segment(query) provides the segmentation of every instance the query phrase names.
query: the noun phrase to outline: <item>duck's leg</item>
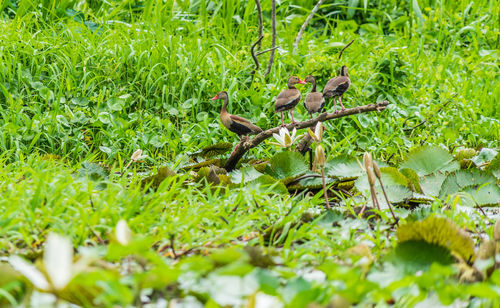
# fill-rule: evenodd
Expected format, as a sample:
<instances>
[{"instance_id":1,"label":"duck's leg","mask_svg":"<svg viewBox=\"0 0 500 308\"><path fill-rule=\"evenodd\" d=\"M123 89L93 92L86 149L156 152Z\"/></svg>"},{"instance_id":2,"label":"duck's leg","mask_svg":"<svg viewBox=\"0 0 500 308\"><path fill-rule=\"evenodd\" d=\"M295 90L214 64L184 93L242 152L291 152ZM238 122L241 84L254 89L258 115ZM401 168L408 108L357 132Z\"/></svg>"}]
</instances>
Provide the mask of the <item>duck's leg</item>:
<instances>
[{"instance_id":1,"label":"duck's leg","mask_svg":"<svg viewBox=\"0 0 500 308\"><path fill-rule=\"evenodd\" d=\"M283 113L282 111L280 112L281 116L281 120L282 124L281 122L281 127L285 127L287 125L284 124Z\"/></svg>"},{"instance_id":2,"label":"duck's leg","mask_svg":"<svg viewBox=\"0 0 500 308\"><path fill-rule=\"evenodd\" d=\"M337 114L338 112L336 108L336 101L335 97L333 97L334 107L334 113Z\"/></svg>"},{"instance_id":3,"label":"duck's leg","mask_svg":"<svg viewBox=\"0 0 500 308\"><path fill-rule=\"evenodd\" d=\"M341 106L343 112L346 108L343 106L343 105L341 101L341 96L339 96L339 102Z\"/></svg>"},{"instance_id":4,"label":"duck's leg","mask_svg":"<svg viewBox=\"0 0 500 308\"><path fill-rule=\"evenodd\" d=\"M291 124L295 124L296 123L293 116L293 109L291 109L290 112L292 120Z\"/></svg>"}]
</instances>

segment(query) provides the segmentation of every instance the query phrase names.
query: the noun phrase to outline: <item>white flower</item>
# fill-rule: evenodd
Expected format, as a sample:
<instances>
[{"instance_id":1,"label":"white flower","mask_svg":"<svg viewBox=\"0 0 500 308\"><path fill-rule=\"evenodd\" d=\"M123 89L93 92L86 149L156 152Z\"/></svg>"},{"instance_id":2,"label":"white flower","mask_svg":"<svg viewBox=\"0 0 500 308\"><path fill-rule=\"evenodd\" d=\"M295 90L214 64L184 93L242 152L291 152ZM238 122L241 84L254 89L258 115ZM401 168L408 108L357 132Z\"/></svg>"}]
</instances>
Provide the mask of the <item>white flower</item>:
<instances>
[{"instance_id":1,"label":"white flower","mask_svg":"<svg viewBox=\"0 0 500 308\"><path fill-rule=\"evenodd\" d=\"M45 246L43 260L45 267L45 269L55 289L59 290L64 288L68 284L72 277L71 269L73 262L73 247L70 240L66 238L53 233L48 236Z\"/></svg>"},{"instance_id":2,"label":"white flower","mask_svg":"<svg viewBox=\"0 0 500 308\"><path fill-rule=\"evenodd\" d=\"M308 127L308 132L309 134L315 142L320 142L322 141L323 133L325 129L323 123L319 121L318 121L315 127L315 131L314 132L309 128Z\"/></svg>"},{"instance_id":3,"label":"white flower","mask_svg":"<svg viewBox=\"0 0 500 308\"><path fill-rule=\"evenodd\" d=\"M294 128L291 136L289 131L286 127L282 127L279 131L279 134L274 133L273 136L277 142L278 143L272 142L269 143L280 146L286 148L290 148L293 143L301 137L302 136L296 136L296 129Z\"/></svg>"},{"instance_id":4,"label":"white flower","mask_svg":"<svg viewBox=\"0 0 500 308\"><path fill-rule=\"evenodd\" d=\"M132 155L130 159L135 162L139 161L147 157L147 155L142 155L143 151L140 149L139 149L135 151Z\"/></svg>"},{"instance_id":5,"label":"white flower","mask_svg":"<svg viewBox=\"0 0 500 308\"><path fill-rule=\"evenodd\" d=\"M259 292L255 294L255 303L254 307L265 308L276 308L283 307L284 305L279 298L271 295L266 294L262 292Z\"/></svg>"},{"instance_id":6,"label":"white flower","mask_svg":"<svg viewBox=\"0 0 500 308\"><path fill-rule=\"evenodd\" d=\"M9 262L13 268L22 274L33 283L35 287L43 291L61 290L65 288L74 276L84 268L80 261L75 264L73 262L73 246L68 238L52 233L48 237L45 246L43 259L43 263L46 274L38 270L34 265L20 257L15 255L9 258Z\"/></svg>"},{"instance_id":7,"label":"white flower","mask_svg":"<svg viewBox=\"0 0 500 308\"><path fill-rule=\"evenodd\" d=\"M129 244L132 237L132 232L128 225L126 221L122 219L117 224L115 230L115 234L117 241L121 244L125 246Z\"/></svg>"}]
</instances>

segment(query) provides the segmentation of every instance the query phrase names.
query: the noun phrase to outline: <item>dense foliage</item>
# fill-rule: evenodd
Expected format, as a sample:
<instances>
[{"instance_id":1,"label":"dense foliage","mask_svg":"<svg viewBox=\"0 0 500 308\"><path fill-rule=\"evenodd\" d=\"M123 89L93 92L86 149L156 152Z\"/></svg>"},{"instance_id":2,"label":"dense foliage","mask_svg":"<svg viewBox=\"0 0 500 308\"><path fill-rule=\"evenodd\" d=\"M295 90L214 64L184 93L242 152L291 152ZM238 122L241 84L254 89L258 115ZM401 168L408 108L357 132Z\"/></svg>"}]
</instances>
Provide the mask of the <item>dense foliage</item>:
<instances>
[{"instance_id":1,"label":"dense foliage","mask_svg":"<svg viewBox=\"0 0 500 308\"><path fill-rule=\"evenodd\" d=\"M500 223L494 226L500 202L499 178L500 96L498 59L500 5L494 0L467 1L397 0L324 2L305 31L295 53L292 42L316 1L279 1L277 8L277 49L270 75L264 75L269 53L258 56L262 67L252 76L255 65L249 49L259 36L255 0L35 1L0 0L0 292L0 306L41 305L54 302L91 306L159 306L181 304L187 307L284 307L413 306L460 305L475 307L500 305L500 273L496 255L500 250ZM274 97L285 87L288 75L315 75L320 89L345 63L353 84L342 100L347 108L388 99L387 110L327 121L321 145L327 155L323 170L332 208L326 209L321 175L309 169L309 157L265 143L248 153L238 169L228 173L220 167L238 139L219 122L220 103L208 100L223 89L231 95L230 112L245 116L264 129L277 126L280 120L273 108ZM394 222L381 187L377 181L374 191L382 210L372 209L371 184L361 155L369 151L380 168L380 179L400 221ZM264 32L262 51L271 45L271 1L262 1ZM297 120L310 118L301 103L295 110ZM355 42L337 60L340 49L354 38ZM129 158L139 148L146 157ZM300 86L304 95L310 87Z\"/></svg>"}]
</instances>

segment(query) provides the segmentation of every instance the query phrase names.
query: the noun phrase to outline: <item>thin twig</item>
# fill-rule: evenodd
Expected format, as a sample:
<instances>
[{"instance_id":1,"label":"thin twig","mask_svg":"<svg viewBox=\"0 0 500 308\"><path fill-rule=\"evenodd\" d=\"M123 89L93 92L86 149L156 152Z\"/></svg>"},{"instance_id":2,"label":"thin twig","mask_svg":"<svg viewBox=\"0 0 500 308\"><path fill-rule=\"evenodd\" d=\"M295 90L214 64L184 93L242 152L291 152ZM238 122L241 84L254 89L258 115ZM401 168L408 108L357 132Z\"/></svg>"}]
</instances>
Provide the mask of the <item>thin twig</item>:
<instances>
[{"instance_id":1,"label":"thin twig","mask_svg":"<svg viewBox=\"0 0 500 308\"><path fill-rule=\"evenodd\" d=\"M256 5L258 13L259 24L259 28L258 33L259 37L262 37L263 35L263 23L262 10L260 2L260 0L255 0ZM258 48L256 49L259 50L261 49L261 43L260 40L257 44Z\"/></svg>"},{"instance_id":2,"label":"thin twig","mask_svg":"<svg viewBox=\"0 0 500 308\"><path fill-rule=\"evenodd\" d=\"M350 46L354 41L354 38L352 41L345 46L344 46L340 52L338 59L340 60L342 55L342 54L346 48Z\"/></svg>"},{"instance_id":3,"label":"thin twig","mask_svg":"<svg viewBox=\"0 0 500 308\"><path fill-rule=\"evenodd\" d=\"M259 64L257 56L255 54L255 47L263 38L262 34L258 39L251 47L251 54L256 66L254 70L252 70L250 74L253 75L254 75L256 71L260 68L260 64Z\"/></svg>"},{"instance_id":4,"label":"thin twig","mask_svg":"<svg viewBox=\"0 0 500 308\"><path fill-rule=\"evenodd\" d=\"M435 115L440 113L448 104L452 102L452 100L450 99L441 106L432 116L427 118L419 123L412 127L403 128L404 131L413 130L418 127L426 123L429 119L434 117ZM406 124L406 119L405 122L403 124L404 127ZM456 94L451 98L453 98L458 94Z\"/></svg>"},{"instance_id":5,"label":"thin twig","mask_svg":"<svg viewBox=\"0 0 500 308\"><path fill-rule=\"evenodd\" d=\"M300 181L301 180L308 178L317 178L321 177L321 175L315 174L308 174L298 177L292 181L287 184L290 185L291 185Z\"/></svg>"},{"instance_id":6,"label":"thin twig","mask_svg":"<svg viewBox=\"0 0 500 308\"><path fill-rule=\"evenodd\" d=\"M318 117L301 122L286 125L286 127L289 131L296 127L297 130L315 126L319 120L322 122L338 118L346 117L352 115L366 112L379 111L384 110L389 103L388 101L383 101L375 104L372 104L346 109L337 113L321 113ZM233 170L238 162L243 156L247 152L251 149L257 146L268 138L272 137L273 133L278 133L281 127L282 126L278 126L264 131L249 140L243 140L240 142L227 160L224 167L228 171Z\"/></svg>"},{"instance_id":7,"label":"thin twig","mask_svg":"<svg viewBox=\"0 0 500 308\"><path fill-rule=\"evenodd\" d=\"M263 51L261 51L256 54L257 56L261 55L265 53L273 50L279 48L279 46L275 46L275 47L270 48Z\"/></svg>"},{"instance_id":8,"label":"thin twig","mask_svg":"<svg viewBox=\"0 0 500 308\"><path fill-rule=\"evenodd\" d=\"M274 48L276 45L276 0L272 0L272 44L271 48ZM275 49L271 49L269 61L265 75L266 77L270 72L273 64L275 53Z\"/></svg>"},{"instance_id":9,"label":"thin twig","mask_svg":"<svg viewBox=\"0 0 500 308\"><path fill-rule=\"evenodd\" d=\"M301 27L296 37L293 45L292 54L294 54L297 48L303 34L308 24L319 8L323 2L325 0L319 0L310 13Z\"/></svg>"}]
</instances>

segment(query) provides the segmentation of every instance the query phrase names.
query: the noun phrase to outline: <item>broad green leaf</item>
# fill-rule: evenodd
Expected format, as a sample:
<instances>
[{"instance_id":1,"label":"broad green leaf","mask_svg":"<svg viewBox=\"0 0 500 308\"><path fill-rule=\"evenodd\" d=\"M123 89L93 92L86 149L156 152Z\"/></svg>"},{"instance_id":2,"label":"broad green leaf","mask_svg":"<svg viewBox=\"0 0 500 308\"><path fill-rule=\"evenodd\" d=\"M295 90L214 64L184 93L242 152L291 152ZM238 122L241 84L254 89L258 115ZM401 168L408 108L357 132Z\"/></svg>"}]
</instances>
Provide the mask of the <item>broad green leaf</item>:
<instances>
[{"instance_id":1,"label":"broad green leaf","mask_svg":"<svg viewBox=\"0 0 500 308\"><path fill-rule=\"evenodd\" d=\"M166 166L159 168L157 173L148 177L143 179L141 182L141 186L145 186L149 184L150 184L153 189L157 189L164 180L168 178L176 175L176 173Z\"/></svg>"},{"instance_id":2,"label":"broad green leaf","mask_svg":"<svg viewBox=\"0 0 500 308\"><path fill-rule=\"evenodd\" d=\"M109 174L109 170L98 164L94 163L87 162L83 162L81 167L78 173L78 178L87 178L90 180L98 183L96 188L101 190L105 188L107 184L105 182L108 178Z\"/></svg>"},{"instance_id":3,"label":"broad green leaf","mask_svg":"<svg viewBox=\"0 0 500 308\"><path fill-rule=\"evenodd\" d=\"M308 165L304 158L301 154L297 152L284 151L277 154L271 159L270 164L271 175L278 179L283 179L287 178L300 176L304 174L308 171Z\"/></svg>"},{"instance_id":4,"label":"broad green leaf","mask_svg":"<svg viewBox=\"0 0 500 308\"><path fill-rule=\"evenodd\" d=\"M431 174L420 178L420 184L422 191L422 193L428 196L431 196L438 197L443 183L447 176L443 173L437 172L438 173Z\"/></svg>"},{"instance_id":5,"label":"broad green leaf","mask_svg":"<svg viewBox=\"0 0 500 308\"><path fill-rule=\"evenodd\" d=\"M430 216L420 221L414 222L409 222L398 227L396 233L398 239L398 243L402 243L410 241L424 241L430 244L438 245L458 254L466 261L473 260L474 256L474 243L468 234L462 230L452 221L448 219L435 216Z\"/></svg>"},{"instance_id":6,"label":"broad green leaf","mask_svg":"<svg viewBox=\"0 0 500 308\"><path fill-rule=\"evenodd\" d=\"M498 152L495 150L487 148L482 148L478 155L470 159L477 165L475 166L480 166L488 162L490 162L497 156Z\"/></svg>"},{"instance_id":7,"label":"broad green leaf","mask_svg":"<svg viewBox=\"0 0 500 308\"><path fill-rule=\"evenodd\" d=\"M226 142L223 142L205 147L202 149L199 155L206 159L210 157L212 157L223 154L231 150L233 146L232 143Z\"/></svg>"},{"instance_id":8,"label":"broad green leaf","mask_svg":"<svg viewBox=\"0 0 500 308\"><path fill-rule=\"evenodd\" d=\"M400 172L397 168L391 167L382 167L380 168L382 181L385 186L399 185L404 186L408 186L408 178Z\"/></svg>"},{"instance_id":9,"label":"broad green leaf","mask_svg":"<svg viewBox=\"0 0 500 308\"><path fill-rule=\"evenodd\" d=\"M450 251L445 247L427 242L423 240L410 240L398 244L395 248L393 258L390 260L403 269L406 274L413 274L420 270L426 271L435 262L442 264L449 264L453 263L453 258Z\"/></svg>"},{"instance_id":10,"label":"broad green leaf","mask_svg":"<svg viewBox=\"0 0 500 308\"><path fill-rule=\"evenodd\" d=\"M483 172L477 169L473 169L471 170L459 170L448 175L444 181L441 188L440 194L440 198L444 199L449 195L462 191L466 188L471 187L477 187L484 184L491 183L496 183L495 178L490 174L486 172Z\"/></svg>"},{"instance_id":11,"label":"broad green leaf","mask_svg":"<svg viewBox=\"0 0 500 308\"><path fill-rule=\"evenodd\" d=\"M427 147L422 147L410 152L405 162L402 163L400 167L405 168L413 169L419 176L425 176L439 171L442 172L450 172L459 169L459 164L455 161L453 161L453 156L443 149L438 147L434 147L426 146Z\"/></svg>"},{"instance_id":12,"label":"broad green leaf","mask_svg":"<svg viewBox=\"0 0 500 308\"><path fill-rule=\"evenodd\" d=\"M390 167L384 167L380 169L382 177L382 182L383 184L390 202L395 203L400 203L413 197L413 192L405 185L408 185L408 181L406 177L399 172L396 168ZM355 186L366 198L370 198L370 187L367 175L365 174L359 177L355 182ZM379 181L377 180L375 184L375 189L377 197L383 207L387 206Z\"/></svg>"},{"instance_id":13,"label":"broad green leaf","mask_svg":"<svg viewBox=\"0 0 500 308\"><path fill-rule=\"evenodd\" d=\"M240 184L241 182L246 183L250 181L252 181L263 175L263 174L257 171L253 166L243 168L239 169L235 169L235 170L229 173L232 182L236 184Z\"/></svg>"},{"instance_id":14,"label":"broad green leaf","mask_svg":"<svg viewBox=\"0 0 500 308\"><path fill-rule=\"evenodd\" d=\"M489 205L493 206L496 205L500 205L500 186L495 183L492 183L481 186L477 189L470 187L464 191L471 195L473 200L477 205L481 206L485 206Z\"/></svg>"},{"instance_id":15,"label":"broad green leaf","mask_svg":"<svg viewBox=\"0 0 500 308\"><path fill-rule=\"evenodd\" d=\"M355 178L360 176L365 173L360 167L356 159L348 156L340 155L328 161L325 165L325 175L331 177L337 177L341 179L350 178Z\"/></svg>"},{"instance_id":16,"label":"broad green leaf","mask_svg":"<svg viewBox=\"0 0 500 308\"><path fill-rule=\"evenodd\" d=\"M492 173L498 181L500 178L500 155L497 155L490 163L488 166L486 170Z\"/></svg>"},{"instance_id":17,"label":"broad green leaf","mask_svg":"<svg viewBox=\"0 0 500 308\"><path fill-rule=\"evenodd\" d=\"M276 180L276 179L269 175L265 174L250 182L247 185L256 189L259 189L263 191L268 193L283 194L288 194L288 190L284 184L280 181Z\"/></svg>"},{"instance_id":18,"label":"broad green leaf","mask_svg":"<svg viewBox=\"0 0 500 308\"><path fill-rule=\"evenodd\" d=\"M420 194L424 193L423 192L420 184L420 180L417 173L413 170L408 168L402 168L401 170L400 168L401 175L402 174L406 177L408 181L408 185L411 190Z\"/></svg>"}]
</instances>

